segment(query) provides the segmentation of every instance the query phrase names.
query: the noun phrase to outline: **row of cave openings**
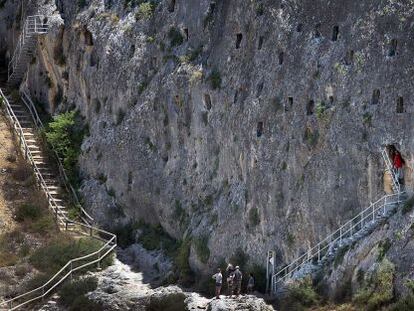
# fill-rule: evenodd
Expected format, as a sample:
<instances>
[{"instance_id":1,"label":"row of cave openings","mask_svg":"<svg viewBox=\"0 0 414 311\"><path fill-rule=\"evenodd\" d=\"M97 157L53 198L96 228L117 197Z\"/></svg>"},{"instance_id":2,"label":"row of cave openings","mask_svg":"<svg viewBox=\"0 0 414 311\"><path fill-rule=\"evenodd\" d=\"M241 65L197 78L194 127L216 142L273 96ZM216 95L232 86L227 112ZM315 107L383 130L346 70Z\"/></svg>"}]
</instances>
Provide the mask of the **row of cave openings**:
<instances>
[{"instance_id":1,"label":"row of cave openings","mask_svg":"<svg viewBox=\"0 0 414 311\"><path fill-rule=\"evenodd\" d=\"M396 113L404 113L405 111L404 104L404 100L402 96L398 96L396 100ZM306 115L310 116L315 113L315 104L314 100L309 100L306 106ZM373 91L371 104L375 105L379 104L380 98L380 90L376 89ZM204 101L205 108L209 111L211 110L212 106L211 98L209 94L204 94L203 103ZM264 128L264 123L261 121L257 123L257 137L262 137ZM288 97L288 103L285 107L285 112L289 111L293 107L294 101L293 97ZM329 103L332 105L334 101L334 97L329 95Z\"/></svg>"}]
</instances>

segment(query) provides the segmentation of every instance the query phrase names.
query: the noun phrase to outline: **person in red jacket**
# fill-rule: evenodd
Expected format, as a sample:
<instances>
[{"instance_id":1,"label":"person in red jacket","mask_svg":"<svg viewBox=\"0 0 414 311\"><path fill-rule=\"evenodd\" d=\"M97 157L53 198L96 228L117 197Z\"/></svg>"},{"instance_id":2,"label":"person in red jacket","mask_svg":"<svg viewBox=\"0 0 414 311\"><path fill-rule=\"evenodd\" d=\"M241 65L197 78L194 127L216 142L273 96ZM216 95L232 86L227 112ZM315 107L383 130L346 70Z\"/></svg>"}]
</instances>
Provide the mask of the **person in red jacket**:
<instances>
[{"instance_id":1,"label":"person in red jacket","mask_svg":"<svg viewBox=\"0 0 414 311\"><path fill-rule=\"evenodd\" d=\"M393 164L395 172L395 174L398 179L400 184L403 184L403 177L404 179L403 173L403 169L404 161L399 151L397 150L396 149L393 160Z\"/></svg>"}]
</instances>

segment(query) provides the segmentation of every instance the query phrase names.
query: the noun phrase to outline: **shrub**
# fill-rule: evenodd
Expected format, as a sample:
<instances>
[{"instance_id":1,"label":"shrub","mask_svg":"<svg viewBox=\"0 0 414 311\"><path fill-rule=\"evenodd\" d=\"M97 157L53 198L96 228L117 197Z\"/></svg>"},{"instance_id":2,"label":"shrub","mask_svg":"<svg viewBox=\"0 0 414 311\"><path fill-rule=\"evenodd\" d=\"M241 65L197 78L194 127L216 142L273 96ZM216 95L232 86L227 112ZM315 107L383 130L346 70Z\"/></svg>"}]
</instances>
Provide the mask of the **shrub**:
<instances>
[{"instance_id":1,"label":"shrub","mask_svg":"<svg viewBox=\"0 0 414 311\"><path fill-rule=\"evenodd\" d=\"M319 134L317 130L313 131L308 127L307 127L305 131L304 138L307 143L311 146L315 146L317 143L319 138Z\"/></svg>"},{"instance_id":2,"label":"shrub","mask_svg":"<svg viewBox=\"0 0 414 311\"><path fill-rule=\"evenodd\" d=\"M401 298L394 304L389 308L389 311L410 311L414 310L414 295L410 294L412 295L408 295Z\"/></svg>"},{"instance_id":3,"label":"shrub","mask_svg":"<svg viewBox=\"0 0 414 311\"><path fill-rule=\"evenodd\" d=\"M25 161L21 160L18 161L16 168L13 169L11 174L13 179L19 182L23 182L27 181L30 177L33 177L33 172L32 170Z\"/></svg>"},{"instance_id":4,"label":"shrub","mask_svg":"<svg viewBox=\"0 0 414 311\"><path fill-rule=\"evenodd\" d=\"M414 206L414 196L410 197L404 204L402 209L402 213L405 214L412 211L412 210Z\"/></svg>"},{"instance_id":5,"label":"shrub","mask_svg":"<svg viewBox=\"0 0 414 311\"><path fill-rule=\"evenodd\" d=\"M194 245L197 256L200 260L201 262L205 264L207 263L209 258L210 258L210 251L208 247L208 245L209 237L206 235L201 236L201 237L194 239Z\"/></svg>"},{"instance_id":6,"label":"shrub","mask_svg":"<svg viewBox=\"0 0 414 311\"><path fill-rule=\"evenodd\" d=\"M100 304L91 300L85 296L81 295L74 300L70 308L69 307L69 311L99 311L103 310L103 306Z\"/></svg>"},{"instance_id":7,"label":"shrub","mask_svg":"<svg viewBox=\"0 0 414 311\"><path fill-rule=\"evenodd\" d=\"M154 12L155 7L154 4L148 1L140 4L137 12L135 15L136 20L140 20L141 19L146 20L152 17Z\"/></svg>"},{"instance_id":8,"label":"shrub","mask_svg":"<svg viewBox=\"0 0 414 311\"><path fill-rule=\"evenodd\" d=\"M14 216L17 222L22 222L29 219L30 220L35 220L39 218L41 216L42 212L41 208L39 206L28 204L23 204L19 206L18 206L16 210L15 209L15 214Z\"/></svg>"},{"instance_id":9,"label":"shrub","mask_svg":"<svg viewBox=\"0 0 414 311\"><path fill-rule=\"evenodd\" d=\"M176 28L175 27L171 27L168 33L168 36L170 40L170 46L173 47L181 45L184 41L184 38L180 31Z\"/></svg>"},{"instance_id":10,"label":"shrub","mask_svg":"<svg viewBox=\"0 0 414 311\"><path fill-rule=\"evenodd\" d=\"M78 2L78 7L80 8L84 8L86 5L86 0L78 0L77 4Z\"/></svg>"},{"instance_id":11,"label":"shrub","mask_svg":"<svg viewBox=\"0 0 414 311\"><path fill-rule=\"evenodd\" d=\"M367 311L378 310L382 306L392 301L394 297L394 287L393 282L394 278L395 266L387 258L383 258L385 259L380 263L378 267L367 280L366 284L354 297L354 302L362 307L362 306L366 307Z\"/></svg>"},{"instance_id":12,"label":"shrub","mask_svg":"<svg viewBox=\"0 0 414 311\"><path fill-rule=\"evenodd\" d=\"M365 112L367 113L364 113L363 118L363 123L368 126L370 126L372 121L372 116L369 112Z\"/></svg>"},{"instance_id":13,"label":"shrub","mask_svg":"<svg viewBox=\"0 0 414 311\"><path fill-rule=\"evenodd\" d=\"M321 120L325 119L326 115L326 106L324 102L321 101L317 103L316 108L316 115L319 120Z\"/></svg>"},{"instance_id":14,"label":"shrub","mask_svg":"<svg viewBox=\"0 0 414 311\"><path fill-rule=\"evenodd\" d=\"M303 280L294 284L289 287L287 292L286 297L283 301L280 308L282 311L286 310L290 310L301 311L318 304L320 299L318 295L314 289L312 285L312 281L310 277L308 277Z\"/></svg>"},{"instance_id":15,"label":"shrub","mask_svg":"<svg viewBox=\"0 0 414 311\"><path fill-rule=\"evenodd\" d=\"M37 269L42 272L49 274L55 273L65 265L70 260L77 257L86 255L94 251L96 251L101 247L102 243L96 240L87 238L83 238L75 240L69 236L63 235L54 239L45 246L38 249L30 256L29 262ZM110 263L107 259L103 265L107 265Z\"/></svg>"},{"instance_id":16,"label":"shrub","mask_svg":"<svg viewBox=\"0 0 414 311\"><path fill-rule=\"evenodd\" d=\"M184 285L189 285L193 283L194 281L194 276L189 264L190 248L191 244L191 240L187 238L183 240L177 250L177 255L175 256L175 260L174 260L178 270L179 274L179 281Z\"/></svg>"},{"instance_id":17,"label":"shrub","mask_svg":"<svg viewBox=\"0 0 414 311\"><path fill-rule=\"evenodd\" d=\"M60 301L64 306L69 307L74 303L76 299L83 295L96 289L98 284L97 278L93 277L86 277L88 278L79 279L72 282L69 282L63 285L59 292L60 296Z\"/></svg>"},{"instance_id":18,"label":"shrub","mask_svg":"<svg viewBox=\"0 0 414 311\"><path fill-rule=\"evenodd\" d=\"M384 239L386 240L381 241L378 245L378 254L377 261L382 261L387 253L391 246L391 242L389 238Z\"/></svg>"},{"instance_id":19,"label":"shrub","mask_svg":"<svg viewBox=\"0 0 414 311\"><path fill-rule=\"evenodd\" d=\"M221 78L220 72L216 69L212 71L209 78L211 86L213 89L217 89L221 88L222 79Z\"/></svg>"},{"instance_id":20,"label":"shrub","mask_svg":"<svg viewBox=\"0 0 414 311\"><path fill-rule=\"evenodd\" d=\"M47 141L54 149L63 161L63 167L67 170L70 181L76 185L79 183L77 164L79 153L80 155L80 149L82 142L87 130L83 125L78 114L74 111L70 111L54 117L52 121L48 125L45 133Z\"/></svg>"}]
</instances>

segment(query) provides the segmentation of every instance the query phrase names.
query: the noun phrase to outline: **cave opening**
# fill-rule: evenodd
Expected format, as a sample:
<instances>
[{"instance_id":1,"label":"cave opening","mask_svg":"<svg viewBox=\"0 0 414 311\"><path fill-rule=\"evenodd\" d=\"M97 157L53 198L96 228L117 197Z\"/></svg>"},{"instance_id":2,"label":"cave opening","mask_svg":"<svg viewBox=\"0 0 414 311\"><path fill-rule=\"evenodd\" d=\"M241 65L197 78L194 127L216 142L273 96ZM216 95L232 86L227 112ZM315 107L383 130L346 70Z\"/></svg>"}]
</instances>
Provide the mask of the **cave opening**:
<instances>
[{"instance_id":1,"label":"cave opening","mask_svg":"<svg viewBox=\"0 0 414 311\"><path fill-rule=\"evenodd\" d=\"M257 137L261 137L263 134L263 123L261 120L259 123L258 121L257 128Z\"/></svg>"},{"instance_id":2,"label":"cave opening","mask_svg":"<svg viewBox=\"0 0 414 311\"><path fill-rule=\"evenodd\" d=\"M264 39L263 35L262 37L261 35L259 38L258 46L258 50L261 50L262 48L263 43Z\"/></svg>"},{"instance_id":3,"label":"cave opening","mask_svg":"<svg viewBox=\"0 0 414 311\"><path fill-rule=\"evenodd\" d=\"M338 40L339 30L339 26L335 25L333 28L332 37L332 41L336 41Z\"/></svg>"},{"instance_id":4,"label":"cave opening","mask_svg":"<svg viewBox=\"0 0 414 311\"><path fill-rule=\"evenodd\" d=\"M372 100L371 103L375 105L379 103L380 97L380 90L376 89L373 92L372 96Z\"/></svg>"},{"instance_id":5,"label":"cave opening","mask_svg":"<svg viewBox=\"0 0 414 311\"><path fill-rule=\"evenodd\" d=\"M284 60L284 52L282 51L280 52L279 53L278 57L279 61L279 65L282 65Z\"/></svg>"},{"instance_id":6,"label":"cave opening","mask_svg":"<svg viewBox=\"0 0 414 311\"><path fill-rule=\"evenodd\" d=\"M321 24L319 23L315 25L314 34L314 38L320 38L321 34L320 32L320 28Z\"/></svg>"},{"instance_id":7,"label":"cave opening","mask_svg":"<svg viewBox=\"0 0 414 311\"><path fill-rule=\"evenodd\" d=\"M211 110L212 106L211 102L211 98L209 94L204 94L204 103L205 107L207 110Z\"/></svg>"},{"instance_id":8,"label":"cave opening","mask_svg":"<svg viewBox=\"0 0 414 311\"><path fill-rule=\"evenodd\" d=\"M398 42L396 39L392 39L390 43L389 51L388 52L388 56L391 57L395 56L396 54L396 53Z\"/></svg>"},{"instance_id":9,"label":"cave opening","mask_svg":"<svg viewBox=\"0 0 414 311\"><path fill-rule=\"evenodd\" d=\"M174 12L175 10L176 0L170 0L168 8L169 13L170 12Z\"/></svg>"},{"instance_id":10,"label":"cave opening","mask_svg":"<svg viewBox=\"0 0 414 311\"><path fill-rule=\"evenodd\" d=\"M306 114L309 115L313 115L314 113L314 109L315 105L313 100L309 100L311 101L308 101L306 109Z\"/></svg>"},{"instance_id":11,"label":"cave opening","mask_svg":"<svg viewBox=\"0 0 414 311\"><path fill-rule=\"evenodd\" d=\"M397 99L396 112L398 113L402 113L406 112L404 110L404 102L403 97L399 96Z\"/></svg>"},{"instance_id":12,"label":"cave opening","mask_svg":"<svg viewBox=\"0 0 414 311\"><path fill-rule=\"evenodd\" d=\"M303 26L303 24L299 23L298 25L297 23L296 30L298 32L302 32Z\"/></svg>"},{"instance_id":13,"label":"cave opening","mask_svg":"<svg viewBox=\"0 0 414 311\"><path fill-rule=\"evenodd\" d=\"M184 28L185 38L186 41L190 40L189 39L189 32L188 28Z\"/></svg>"},{"instance_id":14,"label":"cave opening","mask_svg":"<svg viewBox=\"0 0 414 311\"><path fill-rule=\"evenodd\" d=\"M348 50L345 57L345 64L347 65L351 65L353 63L354 55L354 51L352 50Z\"/></svg>"},{"instance_id":15,"label":"cave opening","mask_svg":"<svg viewBox=\"0 0 414 311\"><path fill-rule=\"evenodd\" d=\"M243 35L240 33L239 32L236 36L236 49L239 49L242 41Z\"/></svg>"},{"instance_id":16,"label":"cave opening","mask_svg":"<svg viewBox=\"0 0 414 311\"><path fill-rule=\"evenodd\" d=\"M293 97L288 97L288 103L290 108L293 107Z\"/></svg>"}]
</instances>

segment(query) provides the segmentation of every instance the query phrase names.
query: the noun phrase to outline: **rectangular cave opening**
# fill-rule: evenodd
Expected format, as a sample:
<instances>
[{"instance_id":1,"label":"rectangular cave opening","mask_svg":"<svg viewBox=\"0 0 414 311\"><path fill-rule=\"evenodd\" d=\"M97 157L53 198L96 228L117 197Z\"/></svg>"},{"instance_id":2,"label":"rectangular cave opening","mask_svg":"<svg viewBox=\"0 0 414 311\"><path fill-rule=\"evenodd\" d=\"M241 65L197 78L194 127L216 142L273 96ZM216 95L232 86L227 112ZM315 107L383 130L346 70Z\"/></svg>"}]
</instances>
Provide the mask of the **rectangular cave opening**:
<instances>
[{"instance_id":1,"label":"rectangular cave opening","mask_svg":"<svg viewBox=\"0 0 414 311\"><path fill-rule=\"evenodd\" d=\"M336 41L338 40L339 30L339 26L335 25L333 28L332 37L332 41Z\"/></svg>"},{"instance_id":2,"label":"rectangular cave opening","mask_svg":"<svg viewBox=\"0 0 414 311\"><path fill-rule=\"evenodd\" d=\"M243 36L242 33L238 33L236 36L236 49L239 49L240 48Z\"/></svg>"},{"instance_id":3,"label":"rectangular cave opening","mask_svg":"<svg viewBox=\"0 0 414 311\"><path fill-rule=\"evenodd\" d=\"M395 51L397 51L398 41L396 39L392 39L390 43L388 54L389 57L391 57L395 56L397 52Z\"/></svg>"},{"instance_id":4,"label":"rectangular cave opening","mask_svg":"<svg viewBox=\"0 0 414 311\"><path fill-rule=\"evenodd\" d=\"M406 112L404 110L404 104L403 97L399 96L397 99L397 103L396 110L397 113L402 113Z\"/></svg>"},{"instance_id":5,"label":"rectangular cave opening","mask_svg":"<svg viewBox=\"0 0 414 311\"><path fill-rule=\"evenodd\" d=\"M185 40L188 41L189 39L189 32L188 28L184 28Z\"/></svg>"},{"instance_id":6,"label":"rectangular cave opening","mask_svg":"<svg viewBox=\"0 0 414 311\"><path fill-rule=\"evenodd\" d=\"M258 50L261 50L263 45L264 37L262 36L259 37L258 46Z\"/></svg>"},{"instance_id":7,"label":"rectangular cave opening","mask_svg":"<svg viewBox=\"0 0 414 311\"><path fill-rule=\"evenodd\" d=\"M302 32L303 28L303 24L302 23L298 23L300 24L297 24L296 28L296 32Z\"/></svg>"},{"instance_id":8,"label":"rectangular cave opening","mask_svg":"<svg viewBox=\"0 0 414 311\"><path fill-rule=\"evenodd\" d=\"M373 92L372 96L372 100L371 103L375 105L379 103L380 97L380 91L379 89L375 89Z\"/></svg>"},{"instance_id":9,"label":"rectangular cave opening","mask_svg":"<svg viewBox=\"0 0 414 311\"><path fill-rule=\"evenodd\" d=\"M353 63L354 55L354 51L352 50L348 50L345 57L345 64L349 66L350 65Z\"/></svg>"},{"instance_id":10,"label":"rectangular cave opening","mask_svg":"<svg viewBox=\"0 0 414 311\"><path fill-rule=\"evenodd\" d=\"M204 103L205 107L207 110L211 110L212 105L211 102L211 98L209 94L204 94Z\"/></svg>"},{"instance_id":11,"label":"rectangular cave opening","mask_svg":"<svg viewBox=\"0 0 414 311\"><path fill-rule=\"evenodd\" d=\"M322 23L318 23L315 25L314 34L314 38L320 38L321 36L320 30L321 24Z\"/></svg>"},{"instance_id":12,"label":"rectangular cave opening","mask_svg":"<svg viewBox=\"0 0 414 311\"><path fill-rule=\"evenodd\" d=\"M293 107L293 97L288 97L288 105L290 108Z\"/></svg>"},{"instance_id":13,"label":"rectangular cave opening","mask_svg":"<svg viewBox=\"0 0 414 311\"><path fill-rule=\"evenodd\" d=\"M168 7L168 11L172 13L173 12L175 11L176 1L177 0L170 0Z\"/></svg>"},{"instance_id":14,"label":"rectangular cave opening","mask_svg":"<svg viewBox=\"0 0 414 311\"><path fill-rule=\"evenodd\" d=\"M284 52L282 51L278 53L280 54L278 56L279 64L280 65L282 65L284 60Z\"/></svg>"},{"instance_id":15,"label":"rectangular cave opening","mask_svg":"<svg viewBox=\"0 0 414 311\"><path fill-rule=\"evenodd\" d=\"M263 134L263 122L261 121L257 123L257 137L261 137Z\"/></svg>"},{"instance_id":16,"label":"rectangular cave opening","mask_svg":"<svg viewBox=\"0 0 414 311\"><path fill-rule=\"evenodd\" d=\"M309 100L306 107L306 114L309 115L313 115L314 113L315 104L313 100Z\"/></svg>"}]
</instances>

